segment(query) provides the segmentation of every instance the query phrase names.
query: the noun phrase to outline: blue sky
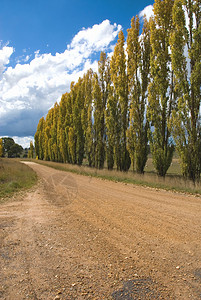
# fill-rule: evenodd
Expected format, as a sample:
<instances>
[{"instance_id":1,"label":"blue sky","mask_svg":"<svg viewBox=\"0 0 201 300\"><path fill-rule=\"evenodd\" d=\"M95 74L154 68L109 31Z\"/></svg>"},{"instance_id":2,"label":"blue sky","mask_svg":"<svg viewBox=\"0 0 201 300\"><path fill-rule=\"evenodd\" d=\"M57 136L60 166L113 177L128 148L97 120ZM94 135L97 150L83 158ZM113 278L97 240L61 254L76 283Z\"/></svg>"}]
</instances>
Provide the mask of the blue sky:
<instances>
[{"instance_id":1,"label":"blue sky","mask_svg":"<svg viewBox=\"0 0 201 300\"><path fill-rule=\"evenodd\" d=\"M24 146L28 146L29 142L33 138L39 119L44 116L52 105L61 98L61 94L69 90L70 82L79 78L90 67L96 70L100 51L112 52L119 32L122 28L126 38L126 31L130 26L130 21L133 16L145 13L150 17L153 1L148 0L136 1L126 0L122 1L102 0L75 1L61 0L36 0L32 1L22 0L1 0L0 19L0 136L10 136Z\"/></svg>"}]
</instances>

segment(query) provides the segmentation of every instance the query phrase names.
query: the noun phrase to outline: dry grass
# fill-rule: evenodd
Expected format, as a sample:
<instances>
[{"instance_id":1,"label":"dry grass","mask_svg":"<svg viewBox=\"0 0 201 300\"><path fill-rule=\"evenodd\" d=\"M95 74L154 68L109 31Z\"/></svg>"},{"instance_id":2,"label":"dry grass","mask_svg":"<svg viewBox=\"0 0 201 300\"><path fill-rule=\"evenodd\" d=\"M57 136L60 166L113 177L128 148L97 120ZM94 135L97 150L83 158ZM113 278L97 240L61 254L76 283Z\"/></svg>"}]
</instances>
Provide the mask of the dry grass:
<instances>
[{"instance_id":1,"label":"dry grass","mask_svg":"<svg viewBox=\"0 0 201 300\"><path fill-rule=\"evenodd\" d=\"M33 170L27 166L14 159L10 159L4 158L0 160L0 203L1 203L5 201L5 197L7 197L20 190L29 188L36 183L37 180L37 176Z\"/></svg>"},{"instance_id":2,"label":"dry grass","mask_svg":"<svg viewBox=\"0 0 201 300\"><path fill-rule=\"evenodd\" d=\"M85 166L79 166L75 165L58 163L54 162L40 161L35 161L35 162L52 167L59 170L67 171L82 175L95 177L114 181L127 183L134 184L156 188L188 193L195 194L201 194L201 183L197 183L194 185L193 181L185 180L180 174L180 168L179 164L178 159L174 159L172 164L166 177L164 178L158 177L154 171L151 158L149 158L145 171L144 175L137 174L130 171L126 173L117 171L116 170L110 171L106 169L99 170Z\"/></svg>"}]
</instances>

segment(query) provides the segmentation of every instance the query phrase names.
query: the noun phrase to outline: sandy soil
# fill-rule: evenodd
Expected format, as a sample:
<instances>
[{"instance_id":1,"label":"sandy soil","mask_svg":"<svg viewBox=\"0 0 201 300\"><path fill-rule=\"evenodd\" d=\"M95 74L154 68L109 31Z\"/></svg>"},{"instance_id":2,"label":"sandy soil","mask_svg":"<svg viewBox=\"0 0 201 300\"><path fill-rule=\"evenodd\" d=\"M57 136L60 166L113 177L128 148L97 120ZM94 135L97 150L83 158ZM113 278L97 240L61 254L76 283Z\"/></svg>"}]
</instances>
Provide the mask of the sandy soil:
<instances>
[{"instance_id":1,"label":"sandy soil","mask_svg":"<svg viewBox=\"0 0 201 300\"><path fill-rule=\"evenodd\" d=\"M113 299L117 300L144 299L201 299L201 198L168 192L96 179L55 170L38 164L27 162L28 165L36 171L40 178L39 184L30 191L15 197L6 204L0 206L0 299L49 299Z\"/></svg>"}]
</instances>

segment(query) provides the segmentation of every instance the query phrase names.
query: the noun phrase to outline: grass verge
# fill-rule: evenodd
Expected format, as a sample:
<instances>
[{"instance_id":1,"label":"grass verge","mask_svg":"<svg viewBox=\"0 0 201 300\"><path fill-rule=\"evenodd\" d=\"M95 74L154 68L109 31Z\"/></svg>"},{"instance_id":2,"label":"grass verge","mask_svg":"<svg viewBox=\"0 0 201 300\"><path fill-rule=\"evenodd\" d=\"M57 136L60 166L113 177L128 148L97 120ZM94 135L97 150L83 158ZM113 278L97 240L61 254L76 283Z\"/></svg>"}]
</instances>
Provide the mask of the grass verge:
<instances>
[{"instance_id":1,"label":"grass verge","mask_svg":"<svg viewBox=\"0 0 201 300\"><path fill-rule=\"evenodd\" d=\"M94 177L113 181L117 182L121 182L129 184L133 184L159 189L171 190L177 192L181 192L191 194L201 195L201 183L194 184L191 180L186 180L180 175L176 172L173 174L167 174L165 178L158 177L155 172L146 173L146 172L142 175L134 173L130 171L126 173L114 170L109 172L107 169L99 170L85 166L79 166L75 165L44 161L36 160L32 160L37 163L51 167L58 170L66 171L74 173L81 175Z\"/></svg>"},{"instance_id":2,"label":"grass verge","mask_svg":"<svg viewBox=\"0 0 201 300\"><path fill-rule=\"evenodd\" d=\"M33 186L37 181L37 176L35 172L30 168L26 165L21 163L14 159L1 158L3 159L0 159L0 203L1 203L5 202L8 197L13 195L16 192L23 189L27 189Z\"/></svg>"}]
</instances>

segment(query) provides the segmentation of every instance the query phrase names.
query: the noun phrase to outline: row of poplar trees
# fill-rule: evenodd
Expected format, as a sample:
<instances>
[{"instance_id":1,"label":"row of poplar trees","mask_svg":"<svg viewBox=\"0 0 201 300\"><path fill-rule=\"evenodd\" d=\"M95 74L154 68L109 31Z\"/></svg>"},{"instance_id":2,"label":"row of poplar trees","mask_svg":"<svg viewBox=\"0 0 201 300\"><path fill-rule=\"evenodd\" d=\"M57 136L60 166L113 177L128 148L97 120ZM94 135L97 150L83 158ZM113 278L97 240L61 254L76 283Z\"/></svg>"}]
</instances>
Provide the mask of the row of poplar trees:
<instances>
[{"instance_id":1,"label":"row of poplar trees","mask_svg":"<svg viewBox=\"0 0 201 300\"><path fill-rule=\"evenodd\" d=\"M131 167L139 173L143 173L147 160L149 144L152 153L154 165L159 176L165 176L171 163L175 146L180 158L183 175L193 180L199 180L201 171L201 0L155 0L154 7L154 16L148 21L144 18L143 27L141 31L138 15L131 20L131 27L128 31L126 44L121 30L111 59L107 58L105 53L101 53L100 59L98 63L98 74L90 70L76 83L72 82L70 92L63 95L60 102L50 109L45 119L40 119L35 136L35 146L37 158L81 165L84 159L88 160L88 165L101 169L106 161L109 171L115 166L118 170L126 171Z\"/></svg>"}]
</instances>

